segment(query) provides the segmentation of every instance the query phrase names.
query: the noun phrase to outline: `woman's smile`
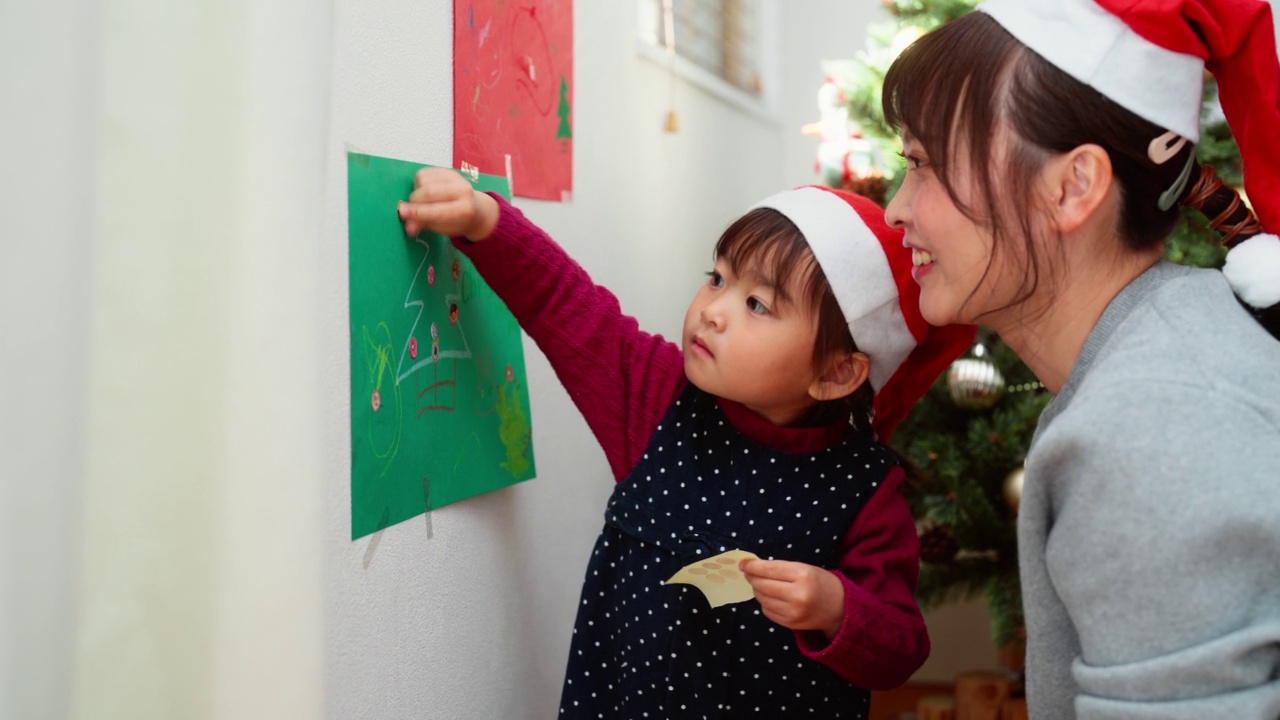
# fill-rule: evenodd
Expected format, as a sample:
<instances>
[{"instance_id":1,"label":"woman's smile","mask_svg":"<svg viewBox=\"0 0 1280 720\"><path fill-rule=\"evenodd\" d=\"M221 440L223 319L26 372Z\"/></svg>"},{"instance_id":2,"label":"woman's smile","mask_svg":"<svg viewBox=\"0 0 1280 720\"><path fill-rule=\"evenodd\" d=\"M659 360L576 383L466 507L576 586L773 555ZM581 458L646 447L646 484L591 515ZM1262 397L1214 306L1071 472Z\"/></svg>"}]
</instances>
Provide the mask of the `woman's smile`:
<instances>
[{"instance_id":1,"label":"woman's smile","mask_svg":"<svg viewBox=\"0 0 1280 720\"><path fill-rule=\"evenodd\" d=\"M921 278L933 268L936 260L935 256L931 252L917 248L904 241L904 246L912 250L912 276L915 281L919 282Z\"/></svg>"}]
</instances>

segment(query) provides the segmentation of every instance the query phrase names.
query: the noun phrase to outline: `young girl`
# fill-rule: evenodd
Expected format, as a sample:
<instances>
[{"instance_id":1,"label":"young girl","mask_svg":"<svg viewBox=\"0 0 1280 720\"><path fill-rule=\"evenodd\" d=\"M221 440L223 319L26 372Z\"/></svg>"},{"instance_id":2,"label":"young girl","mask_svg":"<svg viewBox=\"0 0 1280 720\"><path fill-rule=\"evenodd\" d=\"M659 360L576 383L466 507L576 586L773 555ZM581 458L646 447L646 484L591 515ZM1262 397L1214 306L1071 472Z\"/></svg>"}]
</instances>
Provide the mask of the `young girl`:
<instances>
[{"instance_id":1,"label":"young girl","mask_svg":"<svg viewBox=\"0 0 1280 720\"><path fill-rule=\"evenodd\" d=\"M1163 261L1163 243L1178 218L1177 200L1204 210L1228 243L1280 224L1280 76L1270 6L1258 0L993 0L918 40L895 61L883 86L886 117L901 128L910 171L886 213L913 248L924 316L933 323L979 322L995 329L1056 396L1041 417L1028 456L1019 516L1019 551L1028 644L1027 693L1032 718L1280 718L1280 345L1250 315L1280 301L1280 240L1259 234L1230 252L1224 272L1181 267ZM1222 107L1240 146L1247 189L1260 224L1234 193L1195 162L1204 68L1217 78Z\"/></svg>"},{"instance_id":2,"label":"young girl","mask_svg":"<svg viewBox=\"0 0 1280 720\"><path fill-rule=\"evenodd\" d=\"M905 472L881 441L949 363L971 344L973 328L930 329L919 316L908 253L873 202L813 186L774 195L728 227L716 247L714 268L687 311L680 346L645 332L555 244L502 198L476 192L452 170L423 169L399 213L410 236L424 229L467 238L454 240L543 350L604 449L617 482L586 577L561 702L562 718L781 717L813 712L819 717L866 717L870 689L898 686L928 657L928 637L913 596L918 567L914 522L899 491ZM690 562L736 548L768 559L742 563L758 601L712 608L695 588L663 582Z\"/></svg>"}]
</instances>

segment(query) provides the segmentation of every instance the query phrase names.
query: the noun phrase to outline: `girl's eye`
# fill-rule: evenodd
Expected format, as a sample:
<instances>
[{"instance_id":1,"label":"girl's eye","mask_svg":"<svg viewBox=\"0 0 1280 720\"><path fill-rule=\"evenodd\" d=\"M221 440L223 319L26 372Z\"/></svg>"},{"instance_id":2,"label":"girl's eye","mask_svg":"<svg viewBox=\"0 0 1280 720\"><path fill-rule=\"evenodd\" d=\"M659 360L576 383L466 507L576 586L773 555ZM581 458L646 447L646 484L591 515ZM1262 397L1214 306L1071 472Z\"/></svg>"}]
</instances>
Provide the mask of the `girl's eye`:
<instances>
[{"instance_id":1,"label":"girl's eye","mask_svg":"<svg viewBox=\"0 0 1280 720\"><path fill-rule=\"evenodd\" d=\"M712 287L718 288L723 286L724 282L724 278L718 271L713 270L706 273L709 279L708 284Z\"/></svg>"},{"instance_id":2,"label":"girl's eye","mask_svg":"<svg viewBox=\"0 0 1280 720\"><path fill-rule=\"evenodd\" d=\"M763 315L769 313L769 307L756 297L749 297L747 301L747 305L750 312Z\"/></svg>"}]
</instances>

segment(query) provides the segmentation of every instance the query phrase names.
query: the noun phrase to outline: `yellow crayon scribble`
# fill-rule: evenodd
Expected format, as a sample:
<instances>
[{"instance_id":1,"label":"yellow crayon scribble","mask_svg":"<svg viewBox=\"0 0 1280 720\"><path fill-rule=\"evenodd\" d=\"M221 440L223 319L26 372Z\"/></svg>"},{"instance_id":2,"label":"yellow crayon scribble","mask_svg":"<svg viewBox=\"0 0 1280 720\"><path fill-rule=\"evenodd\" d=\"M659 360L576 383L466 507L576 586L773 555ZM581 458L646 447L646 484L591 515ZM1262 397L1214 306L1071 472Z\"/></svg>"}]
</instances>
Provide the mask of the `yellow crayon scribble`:
<instances>
[{"instance_id":1,"label":"yellow crayon scribble","mask_svg":"<svg viewBox=\"0 0 1280 720\"><path fill-rule=\"evenodd\" d=\"M531 444L531 431L528 419L519 401L519 395L515 390L513 384L509 383L500 387L497 402L497 410L499 418L499 436L507 451L507 460L499 465L510 471L514 477L520 478L529 468L529 451Z\"/></svg>"}]
</instances>

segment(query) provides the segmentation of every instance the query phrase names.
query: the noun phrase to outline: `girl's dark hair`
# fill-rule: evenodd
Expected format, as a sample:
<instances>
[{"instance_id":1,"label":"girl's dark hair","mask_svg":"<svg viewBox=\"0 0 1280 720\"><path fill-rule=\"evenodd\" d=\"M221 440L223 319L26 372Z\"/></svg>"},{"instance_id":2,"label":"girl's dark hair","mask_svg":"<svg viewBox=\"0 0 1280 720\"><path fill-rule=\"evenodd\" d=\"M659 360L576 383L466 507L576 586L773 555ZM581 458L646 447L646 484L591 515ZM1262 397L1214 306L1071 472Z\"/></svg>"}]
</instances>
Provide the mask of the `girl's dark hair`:
<instances>
[{"instance_id":1,"label":"girl's dark hair","mask_svg":"<svg viewBox=\"0 0 1280 720\"><path fill-rule=\"evenodd\" d=\"M935 173L961 212L993 233L993 259L1005 243L1022 237L1025 261L1023 287L1010 304L1030 298L1044 275L1054 272L1053 259L1038 256L1033 239L1034 196L1032 180L1050 157L1092 142L1108 152L1122 197L1118 231L1127 249L1140 250L1160 246L1178 221L1177 202L1161 207L1160 196L1176 184L1193 155L1195 146L1189 142L1172 158L1158 165L1149 156L1147 147L1167 130L1135 115L1059 69L1016 40L990 16L977 10L920 37L895 60L885 78L882 101L888 124L910 133L924 148ZM1236 192L1218 183L1199 198L1203 211L1236 242L1262 229L1248 222L1249 211L1240 203ZM975 179L977 191L969 206L956 195L955 178L966 171ZM1002 162L994 162L996 128L1007 127L1014 137ZM1178 199L1197 199L1196 183L1188 181ZM955 167L962 157L967 167Z\"/></svg>"},{"instance_id":2,"label":"girl's dark hair","mask_svg":"<svg viewBox=\"0 0 1280 720\"><path fill-rule=\"evenodd\" d=\"M779 211L771 208L754 208L732 223L721 236L714 249L714 256L725 260L736 275L752 268L775 281L777 296L786 303L815 312L817 319L817 331L812 360L814 371L822 372L832 355L858 352L843 313L838 304L828 281L803 235L795 225ZM842 398L817 402L797 424L811 426L829 425L847 419L859 433L872 437L871 421L873 412L874 391L869 382L864 382L856 391ZM799 297L791 297L788 291L791 278L800 272Z\"/></svg>"}]
</instances>

